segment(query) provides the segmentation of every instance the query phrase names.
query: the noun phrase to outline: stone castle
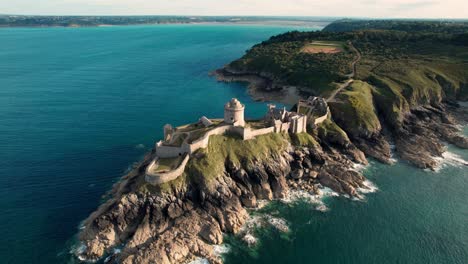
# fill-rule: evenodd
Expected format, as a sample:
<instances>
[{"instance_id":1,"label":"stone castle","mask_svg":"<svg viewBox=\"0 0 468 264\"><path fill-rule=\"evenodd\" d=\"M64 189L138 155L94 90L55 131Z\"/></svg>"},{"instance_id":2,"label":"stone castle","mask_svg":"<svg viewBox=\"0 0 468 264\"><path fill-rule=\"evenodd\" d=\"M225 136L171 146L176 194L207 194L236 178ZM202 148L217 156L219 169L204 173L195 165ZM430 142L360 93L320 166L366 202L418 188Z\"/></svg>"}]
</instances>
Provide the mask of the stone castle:
<instances>
[{"instance_id":1,"label":"stone castle","mask_svg":"<svg viewBox=\"0 0 468 264\"><path fill-rule=\"evenodd\" d=\"M263 119L246 121L244 117L245 105L235 98L226 103L224 107L224 119L209 119L205 116L201 117L197 123L187 125L175 128L168 124L164 126L164 140L157 142L155 148L155 158L149 165L146 170L145 180L149 183L155 185L161 184L175 179L183 173L191 155L201 148L206 148L209 143L209 139L211 135L221 135L227 133L235 134L239 136L244 140L249 140L261 135L272 133L291 133L295 134L300 133L307 132L307 123L318 104L321 106L319 111L321 116L313 119L312 125L316 125L319 118L321 123L328 117L329 111L325 101L313 97L308 98L310 99L298 102L298 112L288 111L284 108L278 108L274 105L268 105L268 111Z\"/></svg>"}]
</instances>

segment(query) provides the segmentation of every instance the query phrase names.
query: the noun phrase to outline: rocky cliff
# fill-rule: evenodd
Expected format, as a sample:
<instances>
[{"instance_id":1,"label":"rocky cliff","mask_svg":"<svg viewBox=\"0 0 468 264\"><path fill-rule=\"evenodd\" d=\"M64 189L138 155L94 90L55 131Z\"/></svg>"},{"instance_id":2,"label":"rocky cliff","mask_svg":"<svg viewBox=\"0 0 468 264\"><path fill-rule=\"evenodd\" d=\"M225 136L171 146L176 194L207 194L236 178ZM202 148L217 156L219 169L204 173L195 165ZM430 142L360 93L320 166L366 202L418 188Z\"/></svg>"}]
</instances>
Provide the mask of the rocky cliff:
<instances>
[{"instance_id":1,"label":"rocky cliff","mask_svg":"<svg viewBox=\"0 0 468 264\"><path fill-rule=\"evenodd\" d=\"M185 175L180 180L158 187L150 186L143 181L145 169L152 157L151 153L131 172L115 185L107 202L99 207L84 223L84 228L79 235L79 239L83 246L77 253L79 258L87 260L97 260L106 257L110 263L185 263L197 257L207 258L211 263L220 263L221 259L213 253L213 245L222 244L224 234L237 234L248 218L248 209L257 207L259 200L270 200L284 197L292 190L302 190L312 193L317 193L325 186L337 192L351 196L359 196L358 188L368 188L364 183L365 179L360 173L353 169L355 163L368 164L364 154L346 139L338 140L343 143L339 146L336 141L330 141L326 136L314 138L306 133L291 137L287 135L271 134L248 141L242 141L225 136L219 136L219 140L213 140L213 147L217 148L229 143L244 145L224 156L219 168L211 168L209 152L201 152L193 157ZM260 149L269 154L250 156L239 152L246 148ZM205 171L196 169L199 162L207 166ZM281 141L275 146L270 146L269 140Z\"/></svg>"}]
</instances>

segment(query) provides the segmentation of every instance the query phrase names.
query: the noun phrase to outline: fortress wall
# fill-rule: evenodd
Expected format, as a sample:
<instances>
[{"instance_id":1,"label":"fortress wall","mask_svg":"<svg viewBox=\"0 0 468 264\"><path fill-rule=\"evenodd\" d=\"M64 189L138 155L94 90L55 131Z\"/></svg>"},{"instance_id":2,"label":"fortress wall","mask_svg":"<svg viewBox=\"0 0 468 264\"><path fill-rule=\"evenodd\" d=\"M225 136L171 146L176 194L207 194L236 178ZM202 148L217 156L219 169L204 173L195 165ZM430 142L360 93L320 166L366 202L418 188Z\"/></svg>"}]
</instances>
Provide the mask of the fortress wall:
<instances>
[{"instance_id":1,"label":"fortress wall","mask_svg":"<svg viewBox=\"0 0 468 264\"><path fill-rule=\"evenodd\" d=\"M244 134L243 136L244 140L252 139L253 138L257 136L267 134L272 133L275 131L275 127L273 125L272 127L268 127L266 128L253 130L249 128L244 129Z\"/></svg>"},{"instance_id":2,"label":"fortress wall","mask_svg":"<svg viewBox=\"0 0 468 264\"><path fill-rule=\"evenodd\" d=\"M153 160L151 164L147 167L145 178L146 182L147 182L153 185L157 185L174 180L181 175L182 175L189 160L189 156L187 153L179 166L175 169L171 171L163 173L151 173L151 172L155 165L155 160Z\"/></svg>"},{"instance_id":3,"label":"fortress wall","mask_svg":"<svg viewBox=\"0 0 468 264\"><path fill-rule=\"evenodd\" d=\"M280 133L288 132L290 127L290 122L284 122L286 123L282 123L280 127L279 132Z\"/></svg>"},{"instance_id":4,"label":"fortress wall","mask_svg":"<svg viewBox=\"0 0 468 264\"><path fill-rule=\"evenodd\" d=\"M188 152L188 146L187 144L183 144L179 147L167 146L162 145L161 141L156 144L156 155L161 158L169 158L176 157Z\"/></svg>"},{"instance_id":5,"label":"fortress wall","mask_svg":"<svg viewBox=\"0 0 468 264\"><path fill-rule=\"evenodd\" d=\"M230 125L226 125L224 126L218 127L209 131L200 139L196 141L189 145L189 151L187 151L191 154L195 152L197 150L201 148L205 148L208 146L209 142L209 137L212 135L220 135L224 134L228 131L232 131L236 133L240 133L237 127L234 127Z\"/></svg>"},{"instance_id":6,"label":"fortress wall","mask_svg":"<svg viewBox=\"0 0 468 264\"><path fill-rule=\"evenodd\" d=\"M323 122L328 118L330 111L328 107L327 108L327 113L324 115L315 119L314 121L314 125L317 125Z\"/></svg>"}]
</instances>

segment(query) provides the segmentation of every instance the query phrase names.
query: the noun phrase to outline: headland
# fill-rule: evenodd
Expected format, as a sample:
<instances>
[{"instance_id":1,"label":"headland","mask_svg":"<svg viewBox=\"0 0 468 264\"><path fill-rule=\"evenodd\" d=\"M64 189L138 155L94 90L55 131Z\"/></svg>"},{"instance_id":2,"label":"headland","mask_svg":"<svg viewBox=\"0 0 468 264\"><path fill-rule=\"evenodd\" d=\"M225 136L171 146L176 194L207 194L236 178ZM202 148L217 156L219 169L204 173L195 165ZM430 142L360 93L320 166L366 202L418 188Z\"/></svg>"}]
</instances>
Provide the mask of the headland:
<instances>
[{"instance_id":1,"label":"headland","mask_svg":"<svg viewBox=\"0 0 468 264\"><path fill-rule=\"evenodd\" d=\"M269 106L263 119L251 120L244 117L245 106L235 98L225 104L223 118L202 117L195 123L174 128L170 125L164 126L164 136L135 168L112 188L109 199L84 221L79 237L82 247L75 253L82 260L95 261L106 257L109 263L186 263L198 258L205 258L211 263L221 263L222 259L214 253L214 247L223 243L223 233L240 235L247 244L254 245L255 240L241 228L247 223L250 209L258 208L262 201L284 198L289 192L299 191L318 196L326 188L350 198L360 198L363 190L370 190L366 178L355 168L356 164L367 165L369 156L385 163L391 163L394 155L422 169L435 169L447 142L468 149L468 139L461 135L457 124L467 122L466 110L458 104L457 100L466 100L467 64L456 57L466 51L466 38L455 33L462 25L450 25L445 28L449 34L430 33L433 25L427 25L426 34L405 31L405 21L398 32L377 22L374 30L335 32L340 28L351 27L355 29L359 25L344 21L330 27L330 31L318 32L293 32L273 37L269 40L255 46L242 57L216 72L220 81L251 81L251 88L280 97L294 89L302 99L290 110ZM436 44L459 52L446 54L432 46Z\"/></svg>"}]
</instances>

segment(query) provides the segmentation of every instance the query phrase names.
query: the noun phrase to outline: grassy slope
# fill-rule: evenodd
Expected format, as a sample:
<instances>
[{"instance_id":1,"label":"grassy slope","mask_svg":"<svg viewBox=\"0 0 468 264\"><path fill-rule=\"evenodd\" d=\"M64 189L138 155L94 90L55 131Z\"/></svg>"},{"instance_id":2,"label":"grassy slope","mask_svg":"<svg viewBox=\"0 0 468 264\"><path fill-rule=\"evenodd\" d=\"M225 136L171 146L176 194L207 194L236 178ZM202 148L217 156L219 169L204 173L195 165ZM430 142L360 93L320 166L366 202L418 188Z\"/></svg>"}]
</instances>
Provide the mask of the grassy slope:
<instances>
[{"instance_id":1,"label":"grassy slope","mask_svg":"<svg viewBox=\"0 0 468 264\"><path fill-rule=\"evenodd\" d=\"M233 136L211 136L208 147L199 151L198 156L196 153L195 157L202 156L198 158L192 158L188 165L187 170L193 177L201 176L208 181L221 175L224 169L226 159L228 159L235 164L238 165L242 162L256 160L261 160L269 158L272 153L279 151L287 146L287 138L285 135L271 133L273 134L263 135L251 140L244 141Z\"/></svg>"},{"instance_id":2,"label":"grassy slope","mask_svg":"<svg viewBox=\"0 0 468 264\"><path fill-rule=\"evenodd\" d=\"M367 83L362 81L355 81L337 97L337 102L330 103L330 107L333 112L332 113L335 120L339 120L343 129L349 132L353 135L360 136L364 136L368 133L372 133L372 134L380 132L381 125L375 111L372 93L373 87Z\"/></svg>"},{"instance_id":3,"label":"grassy slope","mask_svg":"<svg viewBox=\"0 0 468 264\"><path fill-rule=\"evenodd\" d=\"M206 149L201 149L195 153L188 163L184 174L179 177L175 180L158 186L153 186L145 182L141 182L140 192L166 192L172 190L179 190L191 184L196 185L202 183L208 187L210 182L223 174L226 162L228 160L237 166L241 165L248 166L254 162L266 160L271 158L273 154L278 154L285 150L290 143L296 146L313 146L318 144L314 137L306 133L294 135L273 133L265 135L258 136L254 139L244 141L236 136L228 135L219 135L211 136L209 144Z\"/></svg>"},{"instance_id":4,"label":"grassy slope","mask_svg":"<svg viewBox=\"0 0 468 264\"><path fill-rule=\"evenodd\" d=\"M401 24L397 22L375 22L376 29L372 29L373 24L365 23L358 25L332 26L335 30L340 27L355 29L365 24L366 31L342 32L293 32L273 37L269 40L255 46L242 58L234 62L230 65L239 70L268 73L283 83L303 87L302 91L317 95L326 96L333 88L333 82L341 82L351 70L350 65L354 55L345 44L345 52L336 54L305 54L300 52L301 48L313 41L352 41L354 45L362 53L362 60L358 63L355 79L369 84L363 88L352 87L340 97L347 105L335 104L331 112L338 112L344 109L350 110L353 120L340 119L336 121L346 130L366 132L370 134L380 128L376 119L377 111L391 127L397 128L401 123L405 114L412 107L427 104L436 104L445 99L468 100L468 23L447 24L443 23L413 23L406 21ZM373 112L371 101L376 105ZM357 95L363 90L365 95ZM411 31L412 26L416 30L422 31Z\"/></svg>"}]
</instances>

